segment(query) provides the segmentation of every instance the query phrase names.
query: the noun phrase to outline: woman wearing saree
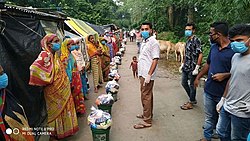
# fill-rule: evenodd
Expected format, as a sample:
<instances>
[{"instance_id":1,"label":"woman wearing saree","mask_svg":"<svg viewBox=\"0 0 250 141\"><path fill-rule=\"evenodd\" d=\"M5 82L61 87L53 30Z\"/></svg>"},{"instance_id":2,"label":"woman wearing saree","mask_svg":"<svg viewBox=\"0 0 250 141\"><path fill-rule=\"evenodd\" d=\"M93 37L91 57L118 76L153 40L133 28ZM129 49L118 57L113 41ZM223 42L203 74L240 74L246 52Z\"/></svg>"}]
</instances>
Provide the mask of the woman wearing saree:
<instances>
[{"instance_id":1,"label":"woman wearing saree","mask_svg":"<svg viewBox=\"0 0 250 141\"><path fill-rule=\"evenodd\" d=\"M110 62L111 60L112 62L112 58L114 57L114 52L112 42L112 40L109 34L107 34L104 38L107 42L106 41L106 45L109 49Z\"/></svg>"},{"instance_id":2,"label":"woman wearing saree","mask_svg":"<svg viewBox=\"0 0 250 141\"><path fill-rule=\"evenodd\" d=\"M102 58L101 56L102 64L103 78L106 83L108 81L108 77L110 64L110 60L111 60L109 52L109 47L106 46L107 41L102 37L98 39L100 40L103 53Z\"/></svg>"},{"instance_id":3,"label":"woman wearing saree","mask_svg":"<svg viewBox=\"0 0 250 141\"><path fill-rule=\"evenodd\" d=\"M82 83L81 79L80 74L77 68L77 63L74 57L71 52L71 51L75 50L74 40L68 38L63 41L61 51L61 60L63 63L65 67L67 75L70 81L71 86L71 90L73 97L77 114L83 114L85 113L84 96L83 98L82 87Z\"/></svg>"},{"instance_id":4,"label":"woman wearing saree","mask_svg":"<svg viewBox=\"0 0 250 141\"><path fill-rule=\"evenodd\" d=\"M75 134L79 129L78 124L73 98L71 94L70 86L70 82L68 78L63 65L60 59L57 51L60 50L60 45L58 37L54 34L47 34L41 41L42 50L37 59L33 63L30 67L30 78L29 83L30 85L43 86L44 88L44 95L46 103L48 117L47 126L54 128L50 140L56 139L61 139Z\"/></svg>"},{"instance_id":5,"label":"woman wearing saree","mask_svg":"<svg viewBox=\"0 0 250 141\"><path fill-rule=\"evenodd\" d=\"M80 73L81 80L82 84L82 91L84 95L84 99L86 99L88 91L87 84L87 76L85 68L85 62L84 57L81 51L80 46L80 42L77 38L77 40L74 40L75 50L71 51L71 52L75 59L77 64L77 68Z\"/></svg>"},{"instance_id":6,"label":"woman wearing saree","mask_svg":"<svg viewBox=\"0 0 250 141\"><path fill-rule=\"evenodd\" d=\"M94 40L94 36L93 35L89 35L88 38L88 45L87 43L88 48L88 52L91 62L91 67L93 74L94 90L95 94L96 93L98 92L98 88L99 84L103 83L103 76L101 66L101 61L100 57L102 54L102 49L97 47Z\"/></svg>"}]
</instances>

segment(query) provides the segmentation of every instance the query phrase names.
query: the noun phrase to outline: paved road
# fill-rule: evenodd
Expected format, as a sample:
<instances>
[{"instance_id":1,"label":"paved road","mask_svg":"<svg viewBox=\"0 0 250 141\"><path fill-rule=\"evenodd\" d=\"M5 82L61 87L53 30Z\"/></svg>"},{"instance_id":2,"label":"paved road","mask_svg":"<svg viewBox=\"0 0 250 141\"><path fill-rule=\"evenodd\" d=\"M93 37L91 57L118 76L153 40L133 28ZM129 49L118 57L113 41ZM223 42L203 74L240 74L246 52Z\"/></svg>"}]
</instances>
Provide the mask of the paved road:
<instances>
[{"instance_id":1,"label":"paved road","mask_svg":"<svg viewBox=\"0 0 250 141\"><path fill-rule=\"evenodd\" d=\"M128 42L127 49L122 61L122 65L118 67L121 78L119 82L120 88L118 95L119 99L113 106L112 113L113 119L113 123L110 134L110 141L194 141L199 140L202 136L202 127L204 119L202 100L202 93L203 91L200 87L197 92L197 97L198 103L193 110L183 111L178 107L188 100L181 85L179 76L175 77L168 73L168 68L161 65L162 59L160 62L154 89L154 114L153 125L151 128L134 130L133 125L141 121L135 117L137 114L142 112L142 108L140 100L139 84L139 80L133 78L131 70L129 70L129 65L133 56L137 54L135 43ZM104 88L101 88L98 94L93 93L93 89L90 93L90 100L86 100L87 114L79 119L80 131L75 135L63 140L66 141L92 141L92 137L90 129L87 124L87 116L90 111L90 109L98 95L105 92Z\"/></svg>"}]
</instances>

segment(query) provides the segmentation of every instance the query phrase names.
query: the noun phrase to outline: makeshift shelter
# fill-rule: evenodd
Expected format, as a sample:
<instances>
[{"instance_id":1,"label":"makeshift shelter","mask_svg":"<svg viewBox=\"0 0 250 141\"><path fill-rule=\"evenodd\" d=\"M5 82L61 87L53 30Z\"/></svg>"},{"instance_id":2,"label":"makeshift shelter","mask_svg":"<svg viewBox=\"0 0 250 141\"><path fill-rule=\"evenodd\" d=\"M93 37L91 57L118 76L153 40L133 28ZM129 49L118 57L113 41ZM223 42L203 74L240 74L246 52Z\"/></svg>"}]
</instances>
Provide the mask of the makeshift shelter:
<instances>
[{"instance_id":1,"label":"makeshift shelter","mask_svg":"<svg viewBox=\"0 0 250 141\"><path fill-rule=\"evenodd\" d=\"M40 43L41 40L46 33L45 31L49 32L49 30L54 33L54 31L58 31L63 31L62 27L63 23L66 18L51 14L36 11L32 8L28 8L16 6L11 6L5 5L1 10L0 14L1 20L3 20L6 25L4 30L0 36L0 63L9 77L9 83L7 89L9 89L20 102L22 106L23 106L27 116L30 127L41 127L47 123L46 120L47 114L45 106L45 102L43 93L43 89L40 87L36 87L28 85L30 74L29 67L37 57L41 50ZM55 30L51 27L55 27Z\"/></svg>"},{"instance_id":2,"label":"makeshift shelter","mask_svg":"<svg viewBox=\"0 0 250 141\"><path fill-rule=\"evenodd\" d=\"M84 38L88 37L88 35L94 35L97 40L99 36L98 37L98 32L97 32L84 22L84 21L68 17L67 19L70 19L65 21L66 27L64 28L68 31L70 31L70 30L74 32L80 36Z\"/></svg>"},{"instance_id":3,"label":"makeshift shelter","mask_svg":"<svg viewBox=\"0 0 250 141\"><path fill-rule=\"evenodd\" d=\"M65 29L69 31L71 30L74 31L74 32L82 37L86 38L88 35L88 33L85 29L80 26L79 26L74 22L72 18L67 18L70 20L66 20L65 23L69 28L66 27Z\"/></svg>"},{"instance_id":4,"label":"makeshift shelter","mask_svg":"<svg viewBox=\"0 0 250 141\"><path fill-rule=\"evenodd\" d=\"M119 29L115 24L109 24L101 26L105 31L106 32L111 32L115 31Z\"/></svg>"},{"instance_id":5,"label":"makeshift shelter","mask_svg":"<svg viewBox=\"0 0 250 141\"><path fill-rule=\"evenodd\" d=\"M98 32L99 35L104 35L105 31L102 27L97 25L86 22L85 23L95 30L97 32Z\"/></svg>"},{"instance_id":6,"label":"makeshift shelter","mask_svg":"<svg viewBox=\"0 0 250 141\"><path fill-rule=\"evenodd\" d=\"M82 38L81 49L84 56L85 62L89 62L89 58L87 52L86 45L86 41L87 43L86 39L88 36L89 35L94 35L97 41L99 37L98 34L98 32L97 32L93 29L87 24L83 21L76 19L68 17L67 19L69 20L64 21L65 25L65 30L66 32L67 30L66 35L67 33L76 34Z\"/></svg>"}]
</instances>

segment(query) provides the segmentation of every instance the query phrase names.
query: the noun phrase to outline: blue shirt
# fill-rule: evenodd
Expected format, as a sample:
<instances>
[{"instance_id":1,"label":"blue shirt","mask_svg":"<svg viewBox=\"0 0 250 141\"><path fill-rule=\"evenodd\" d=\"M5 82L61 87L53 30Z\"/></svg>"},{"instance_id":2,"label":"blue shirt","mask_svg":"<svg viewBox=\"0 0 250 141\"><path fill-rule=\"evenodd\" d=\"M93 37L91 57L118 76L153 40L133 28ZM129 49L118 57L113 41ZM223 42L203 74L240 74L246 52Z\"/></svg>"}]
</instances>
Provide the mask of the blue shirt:
<instances>
[{"instance_id":1,"label":"blue shirt","mask_svg":"<svg viewBox=\"0 0 250 141\"><path fill-rule=\"evenodd\" d=\"M234 52L231 48L230 44L226 47L221 50L219 50L219 48L218 44L212 44L211 47L207 60L207 64L209 64L208 78L205 85L204 91L208 94L218 97L220 97L223 95L227 82L229 79L229 78L224 80L220 82L212 79L212 75L216 74L217 73L229 73L231 68L231 60L234 54Z\"/></svg>"},{"instance_id":2,"label":"blue shirt","mask_svg":"<svg viewBox=\"0 0 250 141\"><path fill-rule=\"evenodd\" d=\"M109 47L109 51L110 57L112 59L114 57L113 48L112 42L108 43L105 43L107 44L105 45ZM111 61L112 61L113 60L111 60Z\"/></svg>"}]
</instances>

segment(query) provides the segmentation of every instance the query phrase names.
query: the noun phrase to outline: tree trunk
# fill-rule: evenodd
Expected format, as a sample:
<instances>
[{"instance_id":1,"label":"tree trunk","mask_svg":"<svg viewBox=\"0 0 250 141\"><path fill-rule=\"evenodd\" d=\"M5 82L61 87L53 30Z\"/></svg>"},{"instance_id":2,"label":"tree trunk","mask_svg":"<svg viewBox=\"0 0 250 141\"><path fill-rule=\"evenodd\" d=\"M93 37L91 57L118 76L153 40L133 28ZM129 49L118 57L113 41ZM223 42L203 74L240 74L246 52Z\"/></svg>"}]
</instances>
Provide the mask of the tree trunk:
<instances>
[{"instance_id":1,"label":"tree trunk","mask_svg":"<svg viewBox=\"0 0 250 141\"><path fill-rule=\"evenodd\" d=\"M194 10L193 6L190 6L188 9L188 17L187 21L188 23L192 23L194 20Z\"/></svg>"},{"instance_id":2,"label":"tree trunk","mask_svg":"<svg viewBox=\"0 0 250 141\"><path fill-rule=\"evenodd\" d=\"M173 16L174 12L173 9L174 11L173 5L170 5L168 8L168 18L169 22L168 20L170 28L171 29L173 29L174 25L174 17Z\"/></svg>"}]
</instances>

